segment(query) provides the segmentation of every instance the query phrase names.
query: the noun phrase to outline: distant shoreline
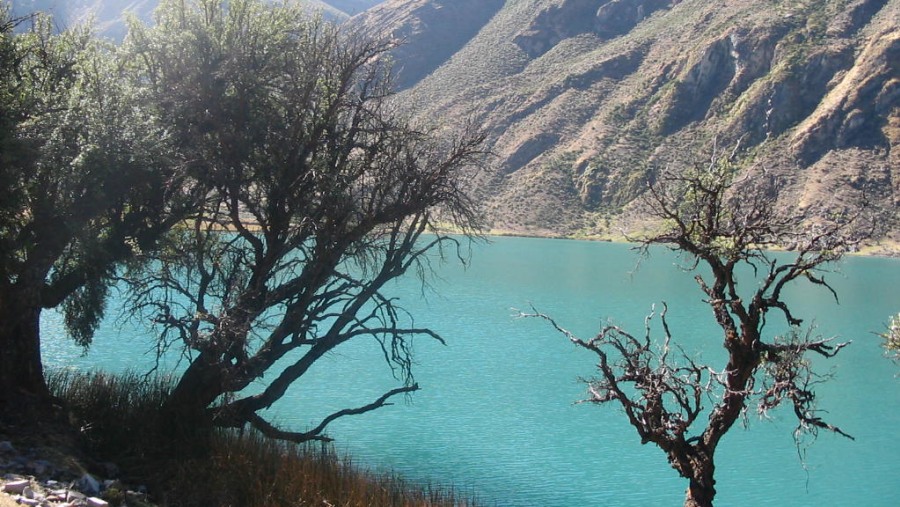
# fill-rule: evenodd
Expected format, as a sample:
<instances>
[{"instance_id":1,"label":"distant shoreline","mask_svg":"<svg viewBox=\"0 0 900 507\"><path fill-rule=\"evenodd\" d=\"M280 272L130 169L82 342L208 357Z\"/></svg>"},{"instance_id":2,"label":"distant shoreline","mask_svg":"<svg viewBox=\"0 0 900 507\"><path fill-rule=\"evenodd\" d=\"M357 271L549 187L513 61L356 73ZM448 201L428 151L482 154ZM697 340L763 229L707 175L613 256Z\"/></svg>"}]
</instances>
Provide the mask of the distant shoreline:
<instances>
[{"instance_id":1,"label":"distant shoreline","mask_svg":"<svg viewBox=\"0 0 900 507\"><path fill-rule=\"evenodd\" d=\"M511 237L598 242L623 244L634 243L630 241L621 233L617 234L596 235L562 234L549 231L519 231L507 229L490 229L482 233L484 237ZM847 255L865 257L892 258L900 259L900 241L891 239L883 239L873 244L866 244L859 251L847 253ZM260 228L258 223L249 220L242 225L250 232L257 232ZM217 230L234 232L234 227L218 226ZM780 249L769 249L775 251L789 251L782 248ZM452 230L444 232L454 233ZM189 223L186 227L190 227Z\"/></svg>"},{"instance_id":2,"label":"distant shoreline","mask_svg":"<svg viewBox=\"0 0 900 507\"><path fill-rule=\"evenodd\" d=\"M627 240L622 234L612 235L567 235L549 232L529 232L498 229L492 229L485 233L485 237L517 237L526 238L567 240L626 244L634 242ZM893 258L900 259L900 241L889 239L883 239L873 244L866 244L857 251L849 253L846 255L864 257ZM790 251L782 248L770 250L777 251Z\"/></svg>"}]
</instances>

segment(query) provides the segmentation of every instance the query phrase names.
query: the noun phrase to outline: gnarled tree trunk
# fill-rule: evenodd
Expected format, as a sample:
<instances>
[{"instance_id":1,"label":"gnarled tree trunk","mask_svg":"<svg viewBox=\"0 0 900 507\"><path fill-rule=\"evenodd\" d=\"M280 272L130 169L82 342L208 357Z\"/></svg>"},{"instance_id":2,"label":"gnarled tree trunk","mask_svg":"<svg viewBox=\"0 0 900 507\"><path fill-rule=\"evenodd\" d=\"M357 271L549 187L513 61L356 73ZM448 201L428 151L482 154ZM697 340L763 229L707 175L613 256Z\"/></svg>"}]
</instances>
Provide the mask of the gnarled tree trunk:
<instances>
[{"instance_id":1,"label":"gnarled tree trunk","mask_svg":"<svg viewBox=\"0 0 900 507\"><path fill-rule=\"evenodd\" d=\"M670 442L664 443L671 464L679 473L683 477L689 480L689 486L687 490L684 505L686 507L711 507L716 494L714 474L715 469L714 458L715 448L719 438L715 438L710 441L702 438L695 443L689 443L682 441L674 445Z\"/></svg>"},{"instance_id":2,"label":"gnarled tree trunk","mask_svg":"<svg viewBox=\"0 0 900 507\"><path fill-rule=\"evenodd\" d=\"M206 435L213 425L230 426L222 421L216 421L217 415L214 405L217 399L224 393L225 374L227 366L219 363L213 354L201 353L188 367L181 376L164 405L163 412L166 418L167 430L174 436L184 437L189 434Z\"/></svg>"},{"instance_id":3,"label":"gnarled tree trunk","mask_svg":"<svg viewBox=\"0 0 900 507\"><path fill-rule=\"evenodd\" d=\"M41 401L49 398L49 392L44 378L41 356L39 327L41 312L39 288L27 291L10 291L0 295L0 411L15 410L16 405L24 401Z\"/></svg>"}]
</instances>

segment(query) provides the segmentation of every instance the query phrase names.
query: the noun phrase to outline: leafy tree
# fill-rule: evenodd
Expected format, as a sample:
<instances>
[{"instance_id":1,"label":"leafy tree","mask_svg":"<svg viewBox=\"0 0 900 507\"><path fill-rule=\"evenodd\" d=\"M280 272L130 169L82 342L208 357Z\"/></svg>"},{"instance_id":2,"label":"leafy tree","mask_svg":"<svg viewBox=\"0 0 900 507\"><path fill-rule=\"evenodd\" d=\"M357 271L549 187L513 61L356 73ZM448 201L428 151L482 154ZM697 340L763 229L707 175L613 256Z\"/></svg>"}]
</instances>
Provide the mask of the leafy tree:
<instances>
[{"instance_id":1,"label":"leafy tree","mask_svg":"<svg viewBox=\"0 0 900 507\"><path fill-rule=\"evenodd\" d=\"M271 5L257 0L201 0L193 2L162 2L152 28L134 23L128 38L134 61L141 62L161 117L171 125L180 149L192 154L192 172L207 185L207 200L189 227L175 232L155 262L156 269L132 280L133 308L158 326L161 349L179 346L190 360L167 405L179 418L240 428L248 423L267 435L294 441L322 439L325 426L336 417L368 411L385 404L390 397L418 389L412 379L409 340L417 334L438 338L432 331L407 325L395 301L381 292L387 283L411 269L424 273L430 254L460 242L440 231L444 225L464 234L475 233L479 221L463 189L468 167L478 159L482 135L468 131L449 141L417 129L391 108L387 43L362 37L309 16L292 3ZM306 432L278 429L257 413L271 406L323 356L352 339L376 339L402 385L360 408L340 410ZM252 395L241 391L266 375L265 389Z\"/></svg>"},{"instance_id":2,"label":"leafy tree","mask_svg":"<svg viewBox=\"0 0 900 507\"><path fill-rule=\"evenodd\" d=\"M144 112L135 89L129 86L127 65L116 58L116 49L101 42L82 26L55 35L49 17L37 16L29 19L30 26L21 34L12 34L16 24L5 9L0 16L0 71L0 281L0 405L22 396L45 400L48 395L42 372L39 325L42 309L63 307L66 323L74 339L86 347L103 312L106 288L118 264L133 257L135 252L150 248L158 236L176 220L171 197L181 194L183 188L166 156L165 136Z\"/></svg>"},{"instance_id":3,"label":"leafy tree","mask_svg":"<svg viewBox=\"0 0 900 507\"><path fill-rule=\"evenodd\" d=\"M685 506L711 506L715 495L715 453L719 442L753 403L760 415L786 403L799 421L795 437L824 429L852 438L823 419L816 407L814 385L822 379L810 368L809 352L831 358L846 345L814 335L791 310L783 290L794 282L808 282L835 293L823 277L825 269L862 241L860 212L833 213L830 221L805 222L801 217L779 215L774 206L779 187L777 179L762 171L735 181L730 156L713 155L710 164L692 167L680 174L667 169L648 187L645 211L663 222L663 230L640 241L640 249L646 256L653 245L665 245L684 255L720 329L728 361L718 369L701 363L675 345L666 317L668 306L648 316L644 335L635 335L615 325L605 326L593 339L583 340L566 331L545 315L534 314L549 320L575 344L593 352L598 358L599 377L588 381L589 403L618 403L643 442L658 445L676 471L689 481ZM783 316L788 326L785 333L767 332L766 325L771 313ZM737 271L757 278L748 292L739 290ZM768 249L789 246L790 254L776 254ZM653 329L661 329L661 340L653 339Z\"/></svg>"}]
</instances>

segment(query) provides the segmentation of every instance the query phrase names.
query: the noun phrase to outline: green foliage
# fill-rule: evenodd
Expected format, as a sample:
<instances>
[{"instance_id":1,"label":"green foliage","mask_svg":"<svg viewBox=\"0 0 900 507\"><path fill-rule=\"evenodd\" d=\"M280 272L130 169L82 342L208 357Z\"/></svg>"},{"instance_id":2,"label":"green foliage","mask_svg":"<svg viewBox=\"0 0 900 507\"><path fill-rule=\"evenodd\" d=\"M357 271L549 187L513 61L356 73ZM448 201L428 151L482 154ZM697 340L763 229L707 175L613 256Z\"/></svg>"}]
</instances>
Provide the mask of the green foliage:
<instances>
[{"instance_id":1,"label":"green foliage","mask_svg":"<svg viewBox=\"0 0 900 507\"><path fill-rule=\"evenodd\" d=\"M884 333L879 334L884 340L884 346L888 354L895 360L900 360L900 312L896 315L891 317Z\"/></svg>"},{"instance_id":2,"label":"green foliage","mask_svg":"<svg viewBox=\"0 0 900 507\"><path fill-rule=\"evenodd\" d=\"M9 18L8 9L5 4L0 4L0 202L10 202L16 198L12 188L12 179L3 168L7 167L16 158L19 147L15 137L14 131L16 120L21 114L21 107L16 99L17 91L13 77L16 69L15 61L18 53L12 31L15 23ZM11 210L7 210L5 206L0 206L0 243L5 251L6 246L4 225L12 219Z\"/></svg>"},{"instance_id":3,"label":"green foliage","mask_svg":"<svg viewBox=\"0 0 900 507\"><path fill-rule=\"evenodd\" d=\"M90 27L76 27L56 34L51 18L39 14L31 20L31 28L18 35L4 33L0 48L5 53L2 83L2 164L0 168L0 238L0 285L8 289L13 285L39 290L42 307L57 307L72 295L75 299L65 304L67 325L78 342L86 346L103 310L104 288L117 263L131 258L135 249L150 248L156 237L172 223L173 196L183 191L174 177L164 128L156 124L127 71L127 63L116 48L94 37Z\"/></svg>"},{"instance_id":4,"label":"green foliage","mask_svg":"<svg viewBox=\"0 0 900 507\"><path fill-rule=\"evenodd\" d=\"M65 326L73 340L86 349L91 343L93 334L101 322L106 306L106 297L108 293L108 285L103 279L93 279L88 281L66 298L62 305Z\"/></svg>"}]
</instances>

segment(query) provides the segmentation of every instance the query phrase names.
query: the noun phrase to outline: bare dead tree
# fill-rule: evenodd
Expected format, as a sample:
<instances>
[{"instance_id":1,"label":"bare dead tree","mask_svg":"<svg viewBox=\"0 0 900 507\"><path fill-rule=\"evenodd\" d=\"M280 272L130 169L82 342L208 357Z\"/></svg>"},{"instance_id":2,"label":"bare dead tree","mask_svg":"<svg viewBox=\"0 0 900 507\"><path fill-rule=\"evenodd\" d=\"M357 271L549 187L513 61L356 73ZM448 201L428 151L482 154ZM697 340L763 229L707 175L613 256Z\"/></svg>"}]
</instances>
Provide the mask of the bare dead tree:
<instances>
[{"instance_id":1,"label":"bare dead tree","mask_svg":"<svg viewBox=\"0 0 900 507\"><path fill-rule=\"evenodd\" d=\"M795 282L809 282L838 296L825 278L828 266L856 247L865 237L861 210L849 210L813 220L780 214L774 205L780 187L777 179L763 171L753 171L736 181L732 161L735 154L713 153L710 161L679 173L667 169L649 186L645 200L646 212L662 221L664 231L640 240L638 250L647 256L652 245L665 245L687 257L689 270L696 271L703 264L711 273L694 275L722 333L722 343L728 354L727 364L718 369L697 362L675 347L666 318L667 306L657 315L662 331L661 344L651 336L656 313L648 315L644 336L635 336L614 325L605 326L592 340L582 340L562 328L550 317L536 312L529 315L547 319L575 344L597 354L599 376L588 381L588 403L618 403L644 443L653 443L664 452L673 468L689 481L685 506L711 506L715 495L715 452L721 439L754 402L760 415L787 403L799 422L795 436L826 430L852 438L838 427L826 422L817 409L814 387L822 379L810 368L808 353L831 358L847 345L804 331L783 295L786 287ZM789 326L789 333L771 336L764 332L769 312L783 316ZM739 291L735 270L748 266L757 278L757 285L748 293ZM787 246L791 251L790 260L770 250ZM707 413L704 403L712 405Z\"/></svg>"}]
</instances>

